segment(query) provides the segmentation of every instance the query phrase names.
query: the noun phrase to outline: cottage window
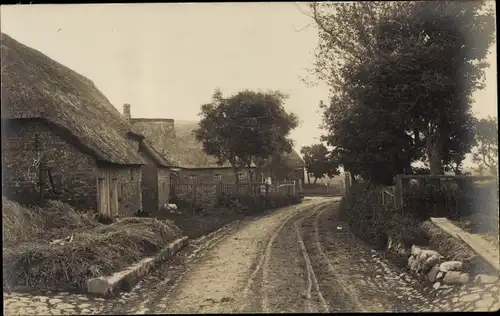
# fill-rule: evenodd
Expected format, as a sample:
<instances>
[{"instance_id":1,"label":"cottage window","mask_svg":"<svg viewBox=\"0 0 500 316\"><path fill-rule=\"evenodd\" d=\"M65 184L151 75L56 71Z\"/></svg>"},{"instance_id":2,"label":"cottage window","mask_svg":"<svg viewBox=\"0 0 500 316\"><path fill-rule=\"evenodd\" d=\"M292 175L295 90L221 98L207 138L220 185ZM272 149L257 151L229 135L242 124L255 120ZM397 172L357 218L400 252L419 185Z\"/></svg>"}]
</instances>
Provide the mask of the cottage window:
<instances>
[{"instance_id":1,"label":"cottage window","mask_svg":"<svg viewBox=\"0 0 500 316\"><path fill-rule=\"evenodd\" d=\"M238 179L241 180L245 179L245 173L243 172L239 172L238 175Z\"/></svg>"},{"instance_id":2,"label":"cottage window","mask_svg":"<svg viewBox=\"0 0 500 316\"><path fill-rule=\"evenodd\" d=\"M197 175L189 175L189 180L194 181L195 181L197 177L195 176Z\"/></svg>"},{"instance_id":3,"label":"cottage window","mask_svg":"<svg viewBox=\"0 0 500 316\"><path fill-rule=\"evenodd\" d=\"M216 173L216 174L213 175L213 180L216 181L220 181L221 179L221 174Z\"/></svg>"}]
</instances>

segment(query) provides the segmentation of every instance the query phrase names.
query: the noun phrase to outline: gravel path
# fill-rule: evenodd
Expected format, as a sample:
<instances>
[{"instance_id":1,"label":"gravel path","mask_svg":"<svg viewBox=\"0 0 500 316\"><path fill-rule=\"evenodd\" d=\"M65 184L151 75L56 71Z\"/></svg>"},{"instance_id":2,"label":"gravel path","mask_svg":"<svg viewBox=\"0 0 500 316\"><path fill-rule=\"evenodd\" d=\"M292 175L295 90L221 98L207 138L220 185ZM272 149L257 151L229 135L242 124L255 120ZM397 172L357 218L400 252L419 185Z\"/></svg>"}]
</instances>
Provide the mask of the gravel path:
<instances>
[{"instance_id":1,"label":"gravel path","mask_svg":"<svg viewBox=\"0 0 500 316\"><path fill-rule=\"evenodd\" d=\"M174 258L142 281L129 292L114 298L103 300L80 295L64 294L53 294L41 296L23 295L18 293L4 294L4 310L5 314L115 314L192 313L273 312L400 312L435 311L482 311L498 309L498 283L479 287L471 284L458 287L443 286L436 290L394 265L380 253L373 250L357 239L338 218L336 203L333 199L316 198L307 200L300 205L281 209L259 218L238 221L204 238L194 241Z\"/></svg>"}]
</instances>

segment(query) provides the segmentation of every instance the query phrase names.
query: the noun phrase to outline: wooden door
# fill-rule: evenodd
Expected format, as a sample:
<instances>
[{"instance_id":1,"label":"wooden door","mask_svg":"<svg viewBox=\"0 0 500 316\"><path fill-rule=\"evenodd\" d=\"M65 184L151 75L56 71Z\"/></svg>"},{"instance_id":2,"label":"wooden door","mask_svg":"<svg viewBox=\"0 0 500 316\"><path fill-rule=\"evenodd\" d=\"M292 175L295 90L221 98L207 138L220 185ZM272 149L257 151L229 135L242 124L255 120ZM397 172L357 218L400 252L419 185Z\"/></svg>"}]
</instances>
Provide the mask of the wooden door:
<instances>
[{"instance_id":1,"label":"wooden door","mask_svg":"<svg viewBox=\"0 0 500 316\"><path fill-rule=\"evenodd\" d=\"M116 176L111 176L110 197L111 201L110 202L110 213L111 217L117 217L120 215L119 208L119 196L118 185L118 181Z\"/></svg>"},{"instance_id":2,"label":"wooden door","mask_svg":"<svg viewBox=\"0 0 500 316\"><path fill-rule=\"evenodd\" d=\"M98 190L99 194L98 205L99 211L98 209L99 214L104 215L102 216L110 217L110 189L109 174L109 170L105 169L100 169L98 173Z\"/></svg>"}]
</instances>

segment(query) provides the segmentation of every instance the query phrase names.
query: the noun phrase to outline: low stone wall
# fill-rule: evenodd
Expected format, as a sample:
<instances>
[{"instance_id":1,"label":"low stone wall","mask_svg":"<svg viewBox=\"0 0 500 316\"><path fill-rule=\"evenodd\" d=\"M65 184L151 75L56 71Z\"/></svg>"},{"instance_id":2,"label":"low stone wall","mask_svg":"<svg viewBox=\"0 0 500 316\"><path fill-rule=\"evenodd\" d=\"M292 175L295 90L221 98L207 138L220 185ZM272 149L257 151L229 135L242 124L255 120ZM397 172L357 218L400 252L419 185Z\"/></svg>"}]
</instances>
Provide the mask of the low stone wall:
<instances>
[{"instance_id":1,"label":"low stone wall","mask_svg":"<svg viewBox=\"0 0 500 316\"><path fill-rule=\"evenodd\" d=\"M483 284L488 284L498 282L498 276L482 274L478 274L472 279L464 265L461 261L445 261L443 256L436 251L415 246L412 246L411 250L411 254L408 260L408 266L412 272L423 277L433 284L435 290L444 284L451 285L459 285L471 282Z\"/></svg>"},{"instance_id":2,"label":"low stone wall","mask_svg":"<svg viewBox=\"0 0 500 316\"><path fill-rule=\"evenodd\" d=\"M390 253L397 255L400 258L407 258L407 266L411 272L432 284L433 288L437 289L443 285L462 285L472 282L482 284L488 284L498 282L498 275L479 271L476 266L479 265L477 257L473 251L462 244L457 240L449 236L431 223L424 222L421 227L423 231L429 238L429 243L426 247L413 245L409 247L400 242L393 237L388 238L386 250Z\"/></svg>"},{"instance_id":3,"label":"low stone wall","mask_svg":"<svg viewBox=\"0 0 500 316\"><path fill-rule=\"evenodd\" d=\"M119 271L110 276L105 276L89 279L87 282L87 292L97 295L108 297L122 289L130 290L138 281L142 277L147 274L159 263L173 256L175 253L188 244L188 238L185 236L178 239L171 243L157 254L153 257L146 258L132 265L125 270Z\"/></svg>"}]
</instances>

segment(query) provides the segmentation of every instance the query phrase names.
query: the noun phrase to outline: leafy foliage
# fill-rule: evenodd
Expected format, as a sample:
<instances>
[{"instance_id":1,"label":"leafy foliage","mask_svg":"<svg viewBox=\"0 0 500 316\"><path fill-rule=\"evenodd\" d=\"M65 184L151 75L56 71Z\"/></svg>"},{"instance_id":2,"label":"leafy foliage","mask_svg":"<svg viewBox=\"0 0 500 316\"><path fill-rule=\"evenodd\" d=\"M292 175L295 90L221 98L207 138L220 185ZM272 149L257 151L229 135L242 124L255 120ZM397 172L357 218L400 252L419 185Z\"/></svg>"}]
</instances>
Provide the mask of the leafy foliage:
<instances>
[{"instance_id":1,"label":"leafy foliage","mask_svg":"<svg viewBox=\"0 0 500 316\"><path fill-rule=\"evenodd\" d=\"M432 174L440 173L447 167L460 168L461 163L473 144L473 118L470 108L472 92L483 87L484 68L488 66L484 61L494 35L493 11L485 7L484 1L464 2L446 1L424 2L409 1L405 2L371 2L311 3L312 17L318 26L320 39L316 55L315 73L331 87L331 102L324 107L324 125L327 133L323 139L334 148L333 154L344 168L350 172L376 183L388 184L396 173L409 172L413 161L428 161Z\"/></svg>"},{"instance_id":2,"label":"leafy foliage","mask_svg":"<svg viewBox=\"0 0 500 316\"><path fill-rule=\"evenodd\" d=\"M366 242L377 248L382 248L386 245L387 239L390 236L400 241L408 247L412 244L425 244L426 240L418 224L418 220L410 215L401 212L390 207L386 208L381 206L377 202L377 197L378 191L373 187L369 185L361 183L356 183L350 189L348 195L343 198L339 207L342 217L349 225L356 235Z\"/></svg>"},{"instance_id":3,"label":"leafy foliage","mask_svg":"<svg viewBox=\"0 0 500 316\"><path fill-rule=\"evenodd\" d=\"M232 194L223 194L219 196L216 205L220 207L226 207L247 215L259 213L268 210L283 207L300 203L302 199L300 196L294 195L268 195L270 196L260 195L253 196L246 194L234 193Z\"/></svg>"},{"instance_id":4,"label":"leafy foliage","mask_svg":"<svg viewBox=\"0 0 500 316\"><path fill-rule=\"evenodd\" d=\"M301 152L303 154L306 167L308 173L314 177L314 183L316 183L317 179L321 179L326 175L332 177L339 174L338 165L329 152L326 146L320 143L309 146L302 147Z\"/></svg>"},{"instance_id":5,"label":"leafy foliage","mask_svg":"<svg viewBox=\"0 0 500 316\"><path fill-rule=\"evenodd\" d=\"M479 120L476 125L476 145L473 151L473 161L479 165L481 170L486 169L489 174L498 175L498 123L496 119L497 118L489 117L488 118Z\"/></svg>"},{"instance_id":6,"label":"leafy foliage","mask_svg":"<svg viewBox=\"0 0 500 316\"><path fill-rule=\"evenodd\" d=\"M201 142L206 153L217 158L220 164L229 161L236 174L239 169L247 168L252 175L252 167L258 164L260 165L284 152L290 152L293 144L288 135L298 124L298 119L295 114L286 112L284 108L285 95L278 91L273 91L265 93L245 90L225 99L220 91L216 89L211 103L203 105L200 113L202 117L198 128L195 132L197 140Z\"/></svg>"}]
</instances>

